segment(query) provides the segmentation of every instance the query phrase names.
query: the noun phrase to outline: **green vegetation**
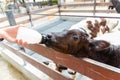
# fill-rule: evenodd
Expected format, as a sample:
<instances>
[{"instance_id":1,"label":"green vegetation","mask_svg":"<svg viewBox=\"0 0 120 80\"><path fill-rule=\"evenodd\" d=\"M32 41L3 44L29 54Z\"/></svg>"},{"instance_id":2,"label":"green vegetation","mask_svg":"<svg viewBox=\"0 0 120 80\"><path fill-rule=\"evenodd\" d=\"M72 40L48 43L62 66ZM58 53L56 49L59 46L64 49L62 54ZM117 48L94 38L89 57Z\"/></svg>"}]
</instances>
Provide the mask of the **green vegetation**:
<instances>
[{"instance_id":1,"label":"green vegetation","mask_svg":"<svg viewBox=\"0 0 120 80\"><path fill-rule=\"evenodd\" d=\"M51 0L47 1L42 1L42 5L54 5L58 4L58 0Z\"/></svg>"},{"instance_id":2,"label":"green vegetation","mask_svg":"<svg viewBox=\"0 0 120 80\"><path fill-rule=\"evenodd\" d=\"M52 4L54 5L58 4L58 0L52 0Z\"/></svg>"}]
</instances>

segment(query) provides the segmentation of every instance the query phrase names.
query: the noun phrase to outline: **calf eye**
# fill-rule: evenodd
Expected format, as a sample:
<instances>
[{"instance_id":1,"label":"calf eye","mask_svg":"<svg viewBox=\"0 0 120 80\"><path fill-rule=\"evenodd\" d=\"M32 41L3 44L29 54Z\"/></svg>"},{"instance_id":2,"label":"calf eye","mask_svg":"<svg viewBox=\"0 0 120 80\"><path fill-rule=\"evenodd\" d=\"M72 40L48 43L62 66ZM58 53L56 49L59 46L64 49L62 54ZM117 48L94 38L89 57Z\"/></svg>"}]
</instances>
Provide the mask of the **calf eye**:
<instances>
[{"instance_id":1,"label":"calf eye","mask_svg":"<svg viewBox=\"0 0 120 80\"><path fill-rule=\"evenodd\" d=\"M73 38L74 41L75 39L75 41L79 39L79 37L75 35L71 38Z\"/></svg>"}]
</instances>

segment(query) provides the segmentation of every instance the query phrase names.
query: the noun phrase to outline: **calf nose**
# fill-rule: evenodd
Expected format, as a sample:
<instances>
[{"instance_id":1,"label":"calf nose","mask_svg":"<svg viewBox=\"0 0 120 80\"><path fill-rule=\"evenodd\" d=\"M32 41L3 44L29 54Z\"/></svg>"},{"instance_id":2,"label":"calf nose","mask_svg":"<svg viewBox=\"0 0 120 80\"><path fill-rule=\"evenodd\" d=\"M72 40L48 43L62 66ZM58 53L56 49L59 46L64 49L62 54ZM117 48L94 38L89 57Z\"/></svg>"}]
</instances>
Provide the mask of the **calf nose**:
<instances>
[{"instance_id":1,"label":"calf nose","mask_svg":"<svg viewBox=\"0 0 120 80\"><path fill-rule=\"evenodd\" d=\"M52 37L51 33L50 35L49 33L47 36L48 39L51 39Z\"/></svg>"},{"instance_id":2,"label":"calf nose","mask_svg":"<svg viewBox=\"0 0 120 80\"><path fill-rule=\"evenodd\" d=\"M57 38L55 34L53 33L47 35L47 39L49 42L54 41L52 42L56 42L56 38Z\"/></svg>"}]
</instances>

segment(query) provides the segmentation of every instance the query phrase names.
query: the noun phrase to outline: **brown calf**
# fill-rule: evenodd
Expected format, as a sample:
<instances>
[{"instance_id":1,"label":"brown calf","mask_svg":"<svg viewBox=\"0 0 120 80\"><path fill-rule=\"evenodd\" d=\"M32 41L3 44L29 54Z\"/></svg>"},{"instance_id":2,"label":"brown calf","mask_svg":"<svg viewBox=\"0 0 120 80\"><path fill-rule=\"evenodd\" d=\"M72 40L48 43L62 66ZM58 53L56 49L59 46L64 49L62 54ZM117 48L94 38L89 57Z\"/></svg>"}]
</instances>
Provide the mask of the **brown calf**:
<instances>
[{"instance_id":1,"label":"brown calf","mask_svg":"<svg viewBox=\"0 0 120 80\"><path fill-rule=\"evenodd\" d=\"M90 39L87 33L82 29L74 29L72 30L68 30L61 32L54 33L47 35L47 40L45 44L46 44L46 46L50 47L58 51L63 52L63 53L72 55L78 58L83 58L85 57L93 59L99 61L103 63L108 64L112 66L120 68L120 46L115 46L106 41L100 40L96 40Z\"/></svg>"}]
</instances>

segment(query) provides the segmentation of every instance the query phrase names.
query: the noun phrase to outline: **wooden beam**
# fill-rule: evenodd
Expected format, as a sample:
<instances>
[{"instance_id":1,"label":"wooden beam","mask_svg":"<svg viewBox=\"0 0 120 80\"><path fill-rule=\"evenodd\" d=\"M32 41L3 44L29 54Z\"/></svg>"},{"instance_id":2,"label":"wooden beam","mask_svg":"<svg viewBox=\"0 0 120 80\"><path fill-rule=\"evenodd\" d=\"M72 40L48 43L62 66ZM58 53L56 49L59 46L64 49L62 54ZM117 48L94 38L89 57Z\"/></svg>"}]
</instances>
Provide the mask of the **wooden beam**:
<instances>
[{"instance_id":1,"label":"wooden beam","mask_svg":"<svg viewBox=\"0 0 120 80\"><path fill-rule=\"evenodd\" d=\"M46 65L42 63L30 56L23 52L24 51L17 50L9 45L5 44L3 44L1 45L6 47L6 48L14 53L20 57L24 59L23 60L27 61L28 62L32 65L46 74L52 78L56 80L71 80L71 79L64 76L59 73L58 71L54 70L53 70Z\"/></svg>"},{"instance_id":2,"label":"wooden beam","mask_svg":"<svg viewBox=\"0 0 120 80\"><path fill-rule=\"evenodd\" d=\"M33 51L38 53L38 54L48 58L54 61L55 63L63 65L70 68L71 69L72 69L91 78L95 80L116 80L120 79L120 70L116 68L113 68L119 71L117 71L109 69L106 67L90 63L90 62L80 59L78 59L74 57L67 54L64 54L56 51L50 48L42 46L42 45L35 44L31 44L31 45L24 46L27 48ZM54 79L59 80L65 80L65 79L65 78L59 76L58 73L54 73L53 71L42 65L37 61L36 61L33 59L29 57L28 56L28 55L22 53L24 52L17 51L6 44L1 44L4 46L8 49L15 53L16 54L17 52L17 55L21 57L25 60L29 62L36 67L50 76ZM70 79L66 79L67 80L68 80Z\"/></svg>"},{"instance_id":3,"label":"wooden beam","mask_svg":"<svg viewBox=\"0 0 120 80\"><path fill-rule=\"evenodd\" d=\"M39 45L29 45L25 47L36 52L39 54L44 56L54 61L55 63L63 65L72 69L89 77L95 80L118 80L120 77L120 72L115 72L106 68L104 68L100 66L93 64L92 64L81 59L78 59L74 57L67 54L64 54L53 50L53 49Z\"/></svg>"}]
</instances>

